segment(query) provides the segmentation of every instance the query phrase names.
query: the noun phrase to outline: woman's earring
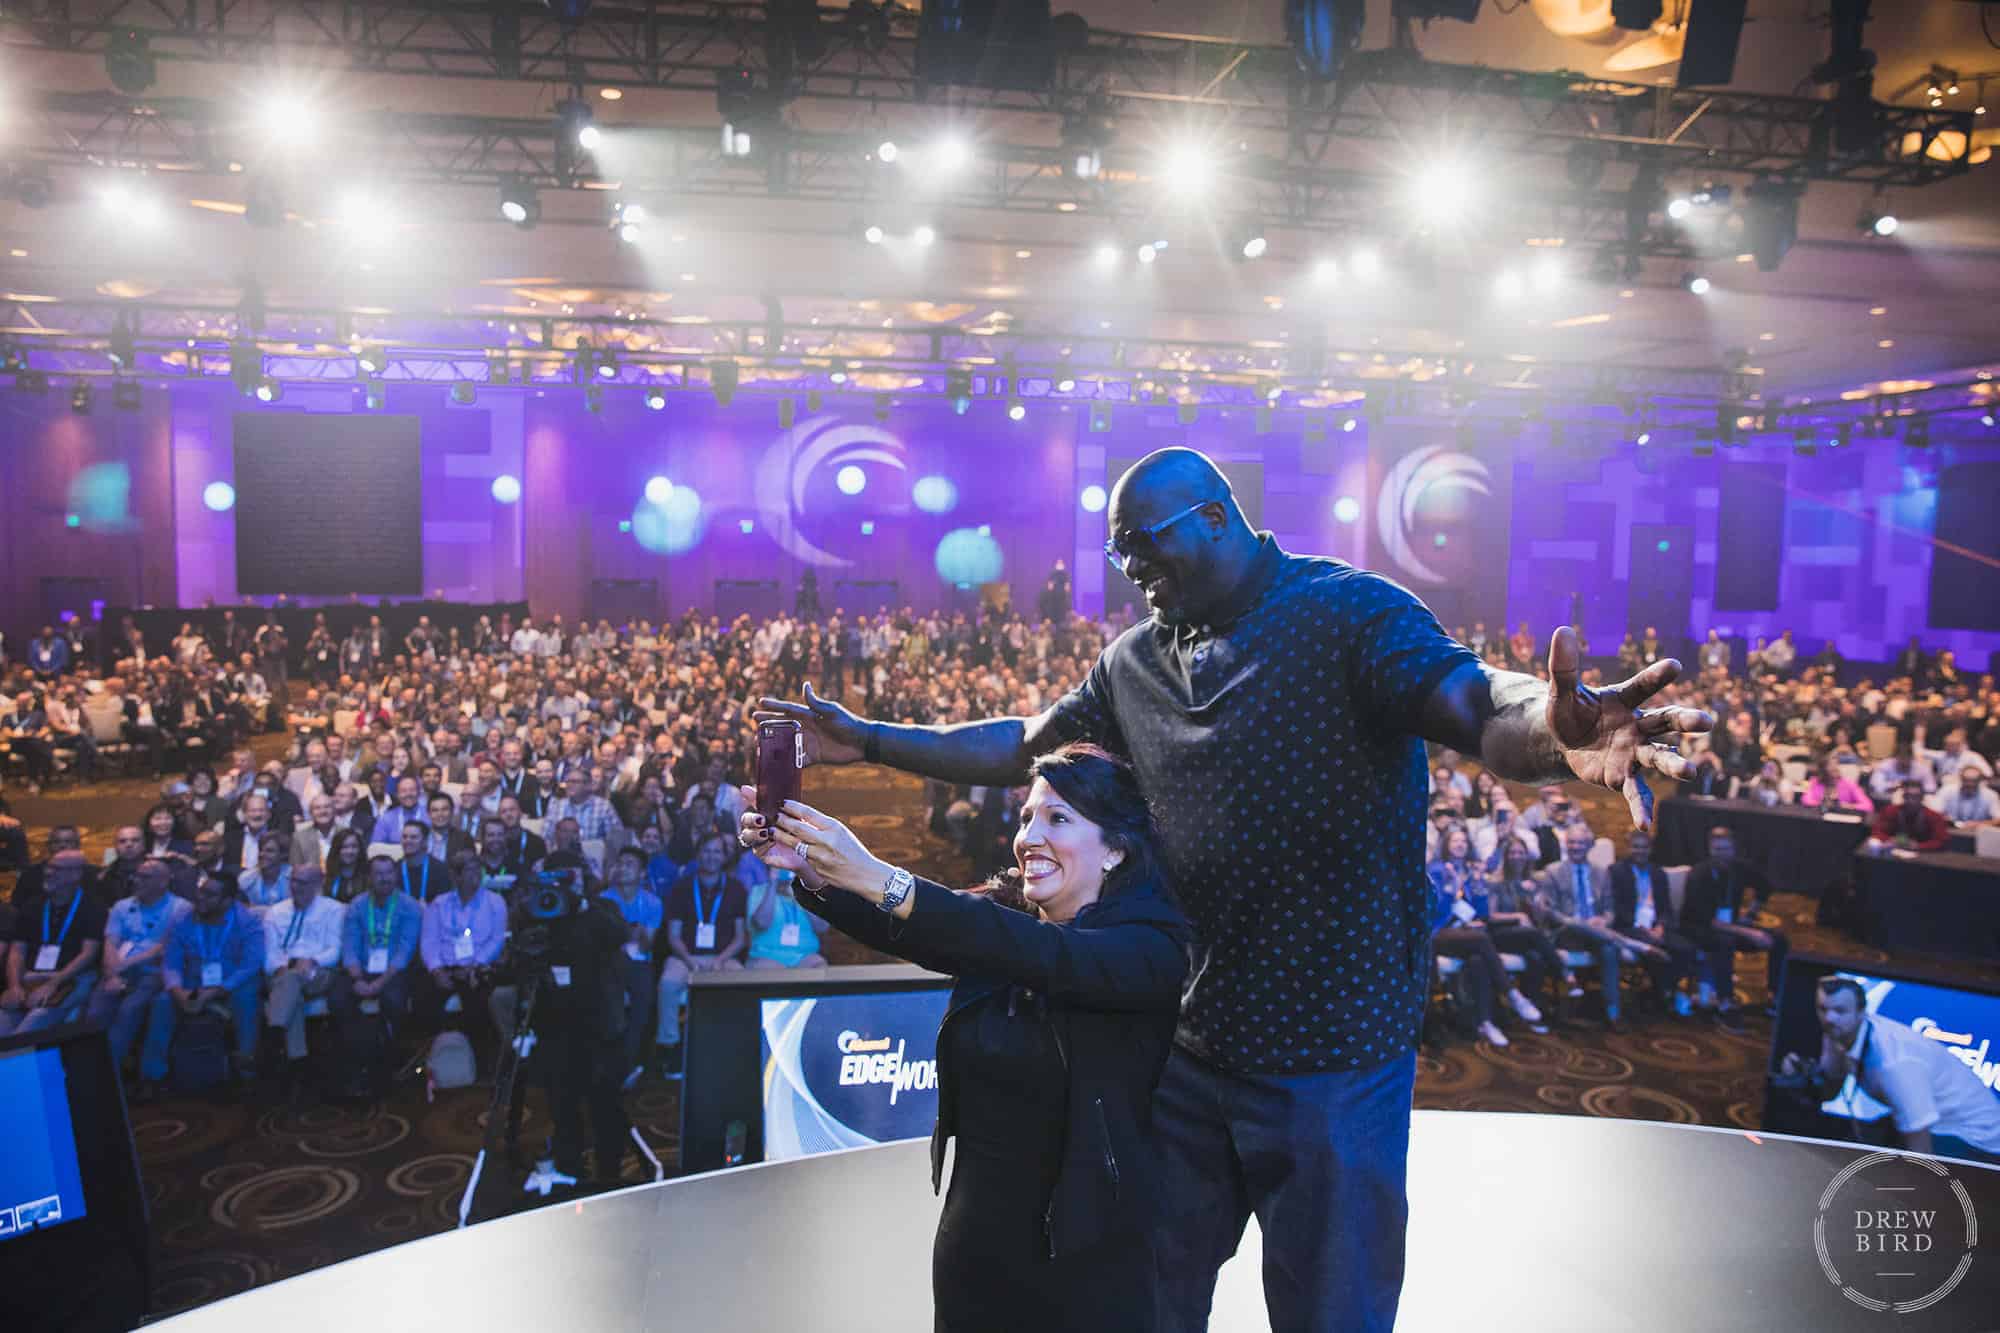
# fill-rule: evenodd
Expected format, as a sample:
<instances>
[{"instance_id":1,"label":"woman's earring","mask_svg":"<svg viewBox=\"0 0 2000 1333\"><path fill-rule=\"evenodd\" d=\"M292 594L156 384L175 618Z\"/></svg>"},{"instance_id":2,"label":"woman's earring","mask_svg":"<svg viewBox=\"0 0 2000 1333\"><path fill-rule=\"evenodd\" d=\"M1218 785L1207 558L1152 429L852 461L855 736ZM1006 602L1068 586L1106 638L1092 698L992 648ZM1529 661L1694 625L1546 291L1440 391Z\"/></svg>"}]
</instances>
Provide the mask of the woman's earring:
<instances>
[{"instance_id":1,"label":"woman's earring","mask_svg":"<svg viewBox=\"0 0 2000 1333\"><path fill-rule=\"evenodd\" d=\"M1107 874L1113 871L1116 867L1122 863L1122 854L1112 856L1105 861L1102 866L1102 871Z\"/></svg>"}]
</instances>

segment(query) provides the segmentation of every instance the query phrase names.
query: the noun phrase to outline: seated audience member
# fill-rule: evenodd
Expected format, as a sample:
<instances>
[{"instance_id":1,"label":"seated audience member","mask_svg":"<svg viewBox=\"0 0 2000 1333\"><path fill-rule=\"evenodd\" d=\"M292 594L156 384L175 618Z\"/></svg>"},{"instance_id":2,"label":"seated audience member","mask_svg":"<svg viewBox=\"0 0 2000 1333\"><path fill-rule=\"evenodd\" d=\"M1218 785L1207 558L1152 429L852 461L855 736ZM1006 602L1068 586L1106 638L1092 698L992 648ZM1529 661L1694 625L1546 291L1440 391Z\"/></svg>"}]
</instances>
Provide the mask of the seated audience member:
<instances>
[{"instance_id":1,"label":"seated audience member","mask_svg":"<svg viewBox=\"0 0 2000 1333\"><path fill-rule=\"evenodd\" d=\"M142 855L160 858L167 861L171 867L192 866L193 842L180 828L173 809L169 804L163 802L150 807L143 820Z\"/></svg>"},{"instance_id":2,"label":"seated audience member","mask_svg":"<svg viewBox=\"0 0 2000 1333\"><path fill-rule=\"evenodd\" d=\"M668 842L667 856L678 865L692 865L700 841L716 830L715 804L709 797L696 793L688 802L676 833Z\"/></svg>"},{"instance_id":3,"label":"seated audience member","mask_svg":"<svg viewBox=\"0 0 2000 1333\"><path fill-rule=\"evenodd\" d=\"M476 849L479 845L479 836L488 813L484 806L482 793L476 784L468 784L460 793L452 825L454 832L465 834L469 840L468 845Z\"/></svg>"},{"instance_id":4,"label":"seated audience member","mask_svg":"<svg viewBox=\"0 0 2000 1333\"><path fill-rule=\"evenodd\" d=\"M1433 896L1433 951L1462 960L1472 991L1479 1033L1492 1045L1504 1048L1510 1043L1495 1021L1495 1001L1503 997L1523 1021L1539 1026L1541 1014L1508 974L1487 924L1490 901L1483 869L1472 856L1469 836L1463 826L1455 826L1444 835L1440 857L1431 863L1428 870Z\"/></svg>"},{"instance_id":5,"label":"seated audience member","mask_svg":"<svg viewBox=\"0 0 2000 1333\"><path fill-rule=\"evenodd\" d=\"M513 795L505 795L500 800L497 811L498 825L502 831L509 861L519 866L532 866L548 856L548 844L539 835L524 827L521 803Z\"/></svg>"},{"instance_id":6,"label":"seated audience member","mask_svg":"<svg viewBox=\"0 0 2000 1333\"><path fill-rule=\"evenodd\" d=\"M235 1038L232 1060L239 1079L253 1073L265 957L265 939L261 922L233 899L226 881L203 875L195 885L191 912L183 917L170 938L163 966L163 994L156 1002L141 1060L141 1079L156 1085L167 1077L172 1036L180 1019L209 1011L229 1021Z\"/></svg>"},{"instance_id":7,"label":"seated audience member","mask_svg":"<svg viewBox=\"0 0 2000 1333\"><path fill-rule=\"evenodd\" d=\"M1927 757L1939 781L1948 781L1969 773L1987 776L1992 774L1992 767L1982 756L1968 746L1966 731L1962 726L1947 733L1941 750L1927 753Z\"/></svg>"},{"instance_id":8,"label":"seated audience member","mask_svg":"<svg viewBox=\"0 0 2000 1333\"><path fill-rule=\"evenodd\" d=\"M277 832L266 832L259 844L259 859L255 869L238 877L236 881L236 894L254 916L260 918L272 907L290 897L290 878L294 868L285 855L285 839Z\"/></svg>"},{"instance_id":9,"label":"seated audience member","mask_svg":"<svg viewBox=\"0 0 2000 1333\"><path fill-rule=\"evenodd\" d=\"M1599 964L1606 1027L1615 1031L1621 1029L1620 959L1641 951L1636 942L1626 940L1611 929L1612 907L1608 873L1590 864L1588 859L1596 838L1588 826L1576 821L1563 830L1564 859L1541 870L1536 878L1537 924L1552 934L1558 949L1591 953Z\"/></svg>"},{"instance_id":10,"label":"seated audience member","mask_svg":"<svg viewBox=\"0 0 2000 1333\"><path fill-rule=\"evenodd\" d=\"M206 873L225 879L233 892L242 873L239 868L226 863L223 853L223 837L212 829L204 828L195 834L193 841L193 864L183 876L183 884L191 884L194 876Z\"/></svg>"},{"instance_id":11,"label":"seated audience member","mask_svg":"<svg viewBox=\"0 0 2000 1333\"><path fill-rule=\"evenodd\" d=\"M547 817L551 820L574 820L578 827L579 838L583 840L608 842L618 822L617 814L610 802L598 793L596 774L589 768L580 766L571 768L565 780L566 794L551 803Z\"/></svg>"},{"instance_id":12,"label":"seated audience member","mask_svg":"<svg viewBox=\"0 0 2000 1333\"><path fill-rule=\"evenodd\" d=\"M1770 809L1792 803L1795 793L1789 781L1783 777L1779 762L1768 758L1763 761L1757 774L1739 786L1738 797Z\"/></svg>"},{"instance_id":13,"label":"seated audience member","mask_svg":"<svg viewBox=\"0 0 2000 1333\"><path fill-rule=\"evenodd\" d=\"M495 819L483 824L480 834L480 846L478 856L484 876L489 880L504 879L510 883L525 872L526 867L509 856L510 845L504 827Z\"/></svg>"},{"instance_id":14,"label":"seated audience member","mask_svg":"<svg viewBox=\"0 0 2000 1333\"><path fill-rule=\"evenodd\" d=\"M1818 770L1807 784L1801 801L1804 806L1824 810L1828 805L1869 815L1874 814L1874 803L1834 755L1830 754L1821 763Z\"/></svg>"},{"instance_id":15,"label":"seated audience member","mask_svg":"<svg viewBox=\"0 0 2000 1333\"><path fill-rule=\"evenodd\" d=\"M1629 835L1627 855L1613 864L1609 876L1613 906L1611 928L1617 934L1641 946L1641 961L1653 982L1656 995L1682 1017L1690 1013L1690 998L1680 989L1681 980L1692 975L1696 956L1695 946L1674 928L1677 923L1667 877L1651 860L1652 837L1642 829L1636 829Z\"/></svg>"},{"instance_id":16,"label":"seated audience member","mask_svg":"<svg viewBox=\"0 0 2000 1333\"><path fill-rule=\"evenodd\" d=\"M410 962L417 955L424 909L400 889L397 862L388 856L375 856L368 863L368 891L347 906L342 923L339 969L331 985L330 1007L343 1033L343 1049L350 1064L346 1072L349 1087L361 1082L363 1053L371 1049L369 1016L377 1012L395 1028L400 1028L411 1004Z\"/></svg>"},{"instance_id":17,"label":"seated audience member","mask_svg":"<svg viewBox=\"0 0 2000 1333\"><path fill-rule=\"evenodd\" d=\"M1789 943L1782 930L1762 928L1749 924L1765 911L1772 887L1758 866L1736 857L1732 831L1720 825L1709 830L1709 857L1689 870L1684 892L1679 933L1711 958L1711 976L1702 982L1702 999L1705 1006L1719 993L1725 1015L1734 1011L1734 954L1738 951L1764 952L1767 957L1768 995L1775 997Z\"/></svg>"},{"instance_id":18,"label":"seated audience member","mask_svg":"<svg viewBox=\"0 0 2000 1333\"><path fill-rule=\"evenodd\" d=\"M696 848L695 865L676 882L664 903L668 956L663 963L657 997L656 1043L661 1047L665 1077L680 1077L680 1007L685 999L690 978L695 972L741 970L747 946L747 901L744 889L723 873L728 850L724 836L711 831Z\"/></svg>"},{"instance_id":19,"label":"seated audience member","mask_svg":"<svg viewBox=\"0 0 2000 1333\"><path fill-rule=\"evenodd\" d=\"M97 871L94 884L86 889L108 910L119 901L133 895L137 870L142 863L145 839L141 828L136 825L123 825L115 829L111 859Z\"/></svg>"},{"instance_id":20,"label":"seated audience member","mask_svg":"<svg viewBox=\"0 0 2000 1333\"><path fill-rule=\"evenodd\" d=\"M81 832L74 824L58 824L51 827L45 837L43 861L29 863L21 873L14 890L13 901L18 905L45 893L45 875L57 856L65 852L81 852ZM90 890L94 877L86 864L84 885L87 896L96 897ZM100 906L108 908L108 904L100 902Z\"/></svg>"},{"instance_id":21,"label":"seated audience member","mask_svg":"<svg viewBox=\"0 0 2000 1333\"><path fill-rule=\"evenodd\" d=\"M86 784L95 782L98 754L96 742L81 709L78 691L73 684L66 684L59 689L51 691L45 696L43 703L44 716L50 745L56 751L68 751L74 754L79 779Z\"/></svg>"},{"instance_id":22,"label":"seated audience member","mask_svg":"<svg viewBox=\"0 0 2000 1333\"><path fill-rule=\"evenodd\" d=\"M333 814L335 825L354 830L366 845L372 838L374 819L360 804L360 788L351 781L343 781L335 787L333 794Z\"/></svg>"},{"instance_id":23,"label":"seated audience member","mask_svg":"<svg viewBox=\"0 0 2000 1333\"><path fill-rule=\"evenodd\" d=\"M1879 803L1892 803L1905 782L1912 781L1919 783L1925 794L1935 790L1937 783L1929 762L1915 754L1911 743L1905 741L1899 744L1893 756L1876 764L1869 776L1869 791Z\"/></svg>"},{"instance_id":24,"label":"seated audience member","mask_svg":"<svg viewBox=\"0 0 2000 1333\"><path fill-rule=\"evenodd\" d=\"M170 893L171 872L163 861L143 860L133 880L132 891L110 910L98 983L86 1008L87 1022L107 1027L113 1057L122 1066L146 1027L164 987L164 960L170 936L192 910L188 901Z\"/></svg>"},{"instance_id":25,"label":"seated audience member","mask_svg":"<svg viewBox=\"0 0 2000 1333\"><path fill-rule=\"evenodd\" d=\"M1925 805L1925 792L1921 783L1913 779L1901 784L1899 801L1886 804L1875 814L1866 848L1879 854L1894 849L1932 851L1943 850L1949 844L1950 826L1945 816Z\"/></svg>"},{"instance_id":26,"label":"seated audience member","mask_svg":"<svg viewBox=\"0 0 2000 1333\"><path fill-rule=\"evenodd\" d=\"M82 1016L98 977L107 918L106 911L83 891L86 867L82 851L66 849L54 852L45 866L41 890L31 896L15 895L15 931L6 959L5 989L0 994L0 1036L36 1031L75 1021Z\"/></svg>"},{"instance_id":27,"label":"seated audience member","mask_svg":"<svg viewBox=\"0 0 2000 1333\"><path fill-rule=\"evenodd\" d=\"M1684 795L1709 798L1722 798L1728 796L1732 783L1719 756L1712 748L1701 748L1689 756L1693 768L1688 777L1682 780L1681 791Z\"/></svg>"},{"instance_id":28,"label":"seated audience member","mask_svg":"<svg viewBox=\"0 0 2000 1333\"><path fill-rule=\"evenodd\" d=\"M1541 912L1535 875L1535 854L1524 840L1518 838L1499 846L1499 868L1488 871L1487 885L1489 901L1488 928L1501 951L1521 955L1528 965L1524 973L1531 987L1545 978L1550 1009L1558 1008L1564 999L1582 994L1551 937L1539 924Z\"/></svg>"},{"instance_id":29,"label":"seated audience member","mask_svg":"<svg viewBox=\"0 0 2000 1333\"><path fill-rule=\"evenodd\" d=\"M294 865L314 865L324 867L331 852L333 841L341 826L335 822L332 796L322 793L313 796L308 803L309 819L300 823L293 834L291 860Z\"/></svg>"},{"instance_id":30,"label":"seated audience member","mask_svg":"<svg viewBox=\"0 0 2000 1333\"><path fill-rule=\"evenodd\" d=\"M396 844L401 842L401 829L406 822L421 822L423 818L421 802L422 793L419 779L413 776L405 776L398 779L395 785L395 803L379 814L370 835L370 842L376 844Z\"/></svg>"},{"instance_id":31,"label":"seated audience member","mask_svg":"<svg viewBox=\"0 0 2000 1333\"><path fill-rule=\"evenodd\" d=\"M265 833L277 831L271 825L269 800L262 792L253 790L244 796L239 806L237 816L226 821L222 851L224 862L230 869L240 874L255 871L261 854L260 844Z\"/></svg>"},{"instance_id":32,"label":"seated audience member","mask_svg":"<svg viewBox=\"0 0 2000 1333\"><path fill-rule=\"evenodd\" d=\"M820 936L831 928L828 923L804 907L796 897L791 872L771 872L752 900L747 914L751 933L747 964L748 968L816 968L828 966L820 950Z\"/></svg>"},{"instance_id":33,"label":"seated audience member","mask_svg":"<svg viewBox=\"0 0 2000 1333\"><path fill-rule=\"evenodd\" d=\"M441 792L429 798L426 805L426 822L429 832L426 854L441 865L448 866L451 856L462 850L476 850L476 844L469 832L461 831L456 827L457 807L449 793Z\"/></svg>"},{"instance_id":34,"label":"seated audience member","mask_svg":"<svg viewBox=\"0 0 2000 1333\"><path fill-rule=\"evenodd\" d=\"M280 761L272 760L260 769L253 781L253 789L265 796L270 808L270 827L288 838L296 827L305 817L305 810L302 800L284 784L284 770Z\"/></svg>"},{"instance_id":35,"label":"seated audience member","mask_svg":"<svg viewBox=\"0 0 2000 1333\"><path fill-rule=\"evenodd\" d=\"M308 1051L305 1030L305 1007L310 1000L328 996L339 970L347 907L323 894L324 874L315 867L298 867L291 874L291 897L270 909L264 919L265 969L269 982L265 1008L266 1026L283 1033L286 1081L296 1090Z\"/></svg>"},{"instance_id":36,"label":"seated audience member","mask_svg":"<svg viewBox=\"0 0 2000 1333\"><path fill-rule=\"evenodd\" d=\"M1962 770L1956 780L1940 792L1934 808L1951 823L1962 827L2000 822L2000 782L1991 775Z\"/></svg>"},{"instance_id":37,"label":"seated audience member","mask_svg":"<svg viewBox=\"0 0 2000 1333\"><path fill-rule=\"evenodd\" d=\"M20 820L13 816L7 804L4 793L0 793L0 867L17 870L26 865L28 860L28 845L25 829Z\"/></svg>"},{"instance_id":38,"label":"seated audience member","mask_svg":"<svg viewBox=\"0 0 2000 1333\"><path fill-rule=\"evenodd\" d=\"M1561 784L1546 784L1538 788L1538 800L1520 813L1519 819L1523 826L1531 831L1557 826L1560 816L1572 805Z\"/></svg>"},{"instance_id":39,"label":"seated audience member","mask_svg":"<svg viewBox=\"0 0 2000 1333\"><path fill-rule=\"evenodd\" d=\"M361 835L352 829L341 829L336 834L322 870L325 896L339 903L349 902L366 892L368 875L366 850Z\"/></svg>"},{"instance_id":40,"label":"seated audience member","mask_svg":"<svg viewBox=\"0 0 2000 1333\"><path fill-rule=\"evenodd\" d=\"M1828 976L1820 980L1814 1000L1823 1041L1816 1061L1790 1051L1779 1061L1782 1075L1808 1077L1816 1101L1836 1099L1851 1075L1862 1092L1888 1107L1904 1150L2000 1165L2000 1101L1984 1089L1949 1048L1904 1024L1869 1013L1862 985L1850 977Z\"/></svg>"},{"instance_id":41,"label":"seated audience member","mask_svg":"<svg viewBox=\"0 0 2000 1333\"><path fill-rule=\"evenodd\" d=\"M629 933L624 949L623 989L627 1008L625 1063L628 1090L642 1072L646 1038L653 1028L655 994L653 953L655 938L663 920L664 904L647 885L646 855L640 847L627 845L613 857L610 880L598 896L619 909Z\"/></svg>"},{"instance_id":42,"label":"seated audience member","mask_svg":"<svg viewBox=\"0 0 2000 1333\"><path fill-rule=\"evenodd\" d=\"M462 851L447 865L452 891L437 894L423 910L420 953L423 969L417 996L419 1020L424 1027L442 1024L449 997L460 995L466 1033L476 1046L485 1045L484 1034L472 1016L491 1011L497 973L508 932L508 901L487 886L488 875L479 857Z\"/></svg>"},{"instance_id":43,"label":"seated audience member","mask_svg":"<svg viewBox=\"0 0 2000 1333\"><path fill-rule=\"evenodd\" d=\"M421 905L426 905L434 896L448 892L450 888L447 862L430 856L431 827L420 821L404 823L401 833L400 888Z\"/></svg>"},{"instance_id":44,"label":"seated audience member","mask_svg":"<svg viewBox=\"0 0 2000 1333\"><path fill-rule=\"evenodd\" d=\"M1529 854L1531 862L1540 855L1540 843L1535 831L1526 827L1504 787L1496 787L1489 797L1488 815L1472 829L1474 854L1491 874L1500 869L1506 844L1518 842Z\"/></svg>"},{"instance_id":45,"label":"seated audience member","mask_svg":"<svg viewBox=\"0 0 2000 1333\"><path fill-rule=\"evenodd\" d=\"M15 694L11 708L0 708L0 754L9 751L23 757L29 778L27 792L32 796L40 794L41 788L51 780L54 770L52 735L45 712L37 705L33 692L24 690Z\"/></svg>"}]
</instances>

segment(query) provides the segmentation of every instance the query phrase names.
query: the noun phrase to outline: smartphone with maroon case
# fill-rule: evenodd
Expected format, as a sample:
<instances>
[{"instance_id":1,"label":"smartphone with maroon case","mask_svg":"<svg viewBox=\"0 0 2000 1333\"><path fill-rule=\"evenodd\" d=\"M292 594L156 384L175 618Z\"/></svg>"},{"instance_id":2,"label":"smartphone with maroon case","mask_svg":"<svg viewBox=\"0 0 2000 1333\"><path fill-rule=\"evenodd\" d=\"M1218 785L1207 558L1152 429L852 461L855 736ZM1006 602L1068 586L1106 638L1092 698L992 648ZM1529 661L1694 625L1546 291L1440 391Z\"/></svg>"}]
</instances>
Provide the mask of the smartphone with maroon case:
<instances>
[{"instance_id":1,"label":"smartphone with maroon case","mask_svg":"<svg viewBox=\"0 0 2000 1333\"><path fill-rule=\"evenodd\" d=\"M768 821L775 821L785 802L799 799L801 792L801 775L806 762L801 724L794 720L774 719L759 723L756 769L757 810Z\"/></svg>"}]
</instances>

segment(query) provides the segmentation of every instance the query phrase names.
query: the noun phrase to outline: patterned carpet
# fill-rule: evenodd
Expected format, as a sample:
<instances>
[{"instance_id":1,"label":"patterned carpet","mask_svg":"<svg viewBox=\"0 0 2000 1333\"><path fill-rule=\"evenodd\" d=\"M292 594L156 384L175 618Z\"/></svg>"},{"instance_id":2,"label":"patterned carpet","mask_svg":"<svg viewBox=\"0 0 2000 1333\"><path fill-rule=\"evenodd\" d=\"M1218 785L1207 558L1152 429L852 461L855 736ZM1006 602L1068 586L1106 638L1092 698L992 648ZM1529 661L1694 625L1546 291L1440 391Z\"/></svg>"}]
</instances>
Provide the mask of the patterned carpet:
<instances>
[{"instance_id":1,"label":"patterned carpet","mask_svg":"<svg viewBox=\"0 0 2000 1333\"><path fill-rule=\"evenodd\" d=\"M155 1309L162 1313L182 1310L274 1280L449 1228L483 1132L489 1089L447 1091L428 1103L420 1083L408 1083L369 1107L290 1105L264 1084L235 1101L171 1099L134 1110L133 1119L158 1241ZM1506 1051L1454 1039L1426 1049L1420 1058L1417 1105L1426 1108L1573 1114L1752 1127L1759 1121L1768 1026L1757 1018L1736 1034L1707 1021L1659 1018L1614 1035L1586 1022L1540 1037L1520 1031ZM859 768L810 773L805 798L848 821L879 854L945 882L964 882L967 868L946 845L924 830L918 781L882 770ZM108 843L113 825L143 813L152 785L132 780L100 787L87 797L63 790L15 803L38 849L47 824L60 820L87 826L86 847L94 859ZM677 1159L678 1085L648 1079L629 1099L630 1114L671 1172ZM1796 947L1878 958L1882 956L1811 924L1812 902L1782 894L1775 900ZM1596 826L1620 831L1622 804L1584 797ZM1744 999L1762 1001L1762 963L1753 959L1738 976ZM867 961L868 952L843 939L827 949L836 963ZM538 1099L531 1099L524 1138L533 1143L545 1125ZM643 1179L637 1162L629 1162L628 1179Z\"/></svg>"}]
</instances>

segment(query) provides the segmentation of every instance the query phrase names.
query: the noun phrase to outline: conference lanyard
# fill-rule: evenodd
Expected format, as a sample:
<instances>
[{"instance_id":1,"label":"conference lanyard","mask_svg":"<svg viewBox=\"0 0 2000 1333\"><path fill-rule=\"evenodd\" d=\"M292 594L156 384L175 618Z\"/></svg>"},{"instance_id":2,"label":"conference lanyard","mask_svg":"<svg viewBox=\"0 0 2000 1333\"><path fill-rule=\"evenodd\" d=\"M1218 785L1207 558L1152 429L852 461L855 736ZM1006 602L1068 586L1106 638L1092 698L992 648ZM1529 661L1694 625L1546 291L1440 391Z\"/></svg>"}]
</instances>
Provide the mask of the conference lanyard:
<instances>
[{"instance_id":1,"label":"conference lanyard","mask_svg":"<svg viewBox=\"0 0 2000 1333\"><path fill-rule=\"evenodd\" d=\"M693 890L697 912L697 925L704 927L712 927L719 916L720 906L726 894L726 883L718 886L713 909L705 912L702 906L702 890L698 878L693 886Z\"/></svg>"},{"instance_id":2,"label":"conference lanyard","mask_svg":"<svg viewBox=\"0 0 2000 1333\"><path fill-rule=\"evenodd\" d=\"M372 894L368 897L366 924L371 948L385 948L389 942L394 925L398 905L392 898L378 928L375 898Z\"/></svg>"},{"instance_id":3,"label":"conference lanyard","mask_svg":"<svg viewBox=\"0 0 2000 1333\"><path fill-rule=\"evenodd\" d=\"M65 940L83 895L80 889L73 893L60 931L52 940L49 934L51 919L51 902L45 898L44 905L42 932L42 940L44 945L52 944L60 948Z\"/></svg>"},{"instance_id":4,"label":"conference lanyard","mask_svg":"<svg viewBox=\"0 0 2000 1333\"><path fill-rule=\"evenodd\" d=\"M288 950L292 947L300 934L306 918L306 912L295 907L294 915L285 936L281 947Z\"/></svg>"},{"instance_id":5,"label":"conference lanyard","mask_svg":"<svg viewBox=\"0 0 2000 1333\"><path fill-rule=\"evenodd\" d=\"M415 895L420 902L428 902L428 879L429 861L426 857L423 864L422 873L419 879L419 888ZM407 893L410 889L409 867L406 859L402 867L404 885Z\"/></svg>"}]
</instances>

